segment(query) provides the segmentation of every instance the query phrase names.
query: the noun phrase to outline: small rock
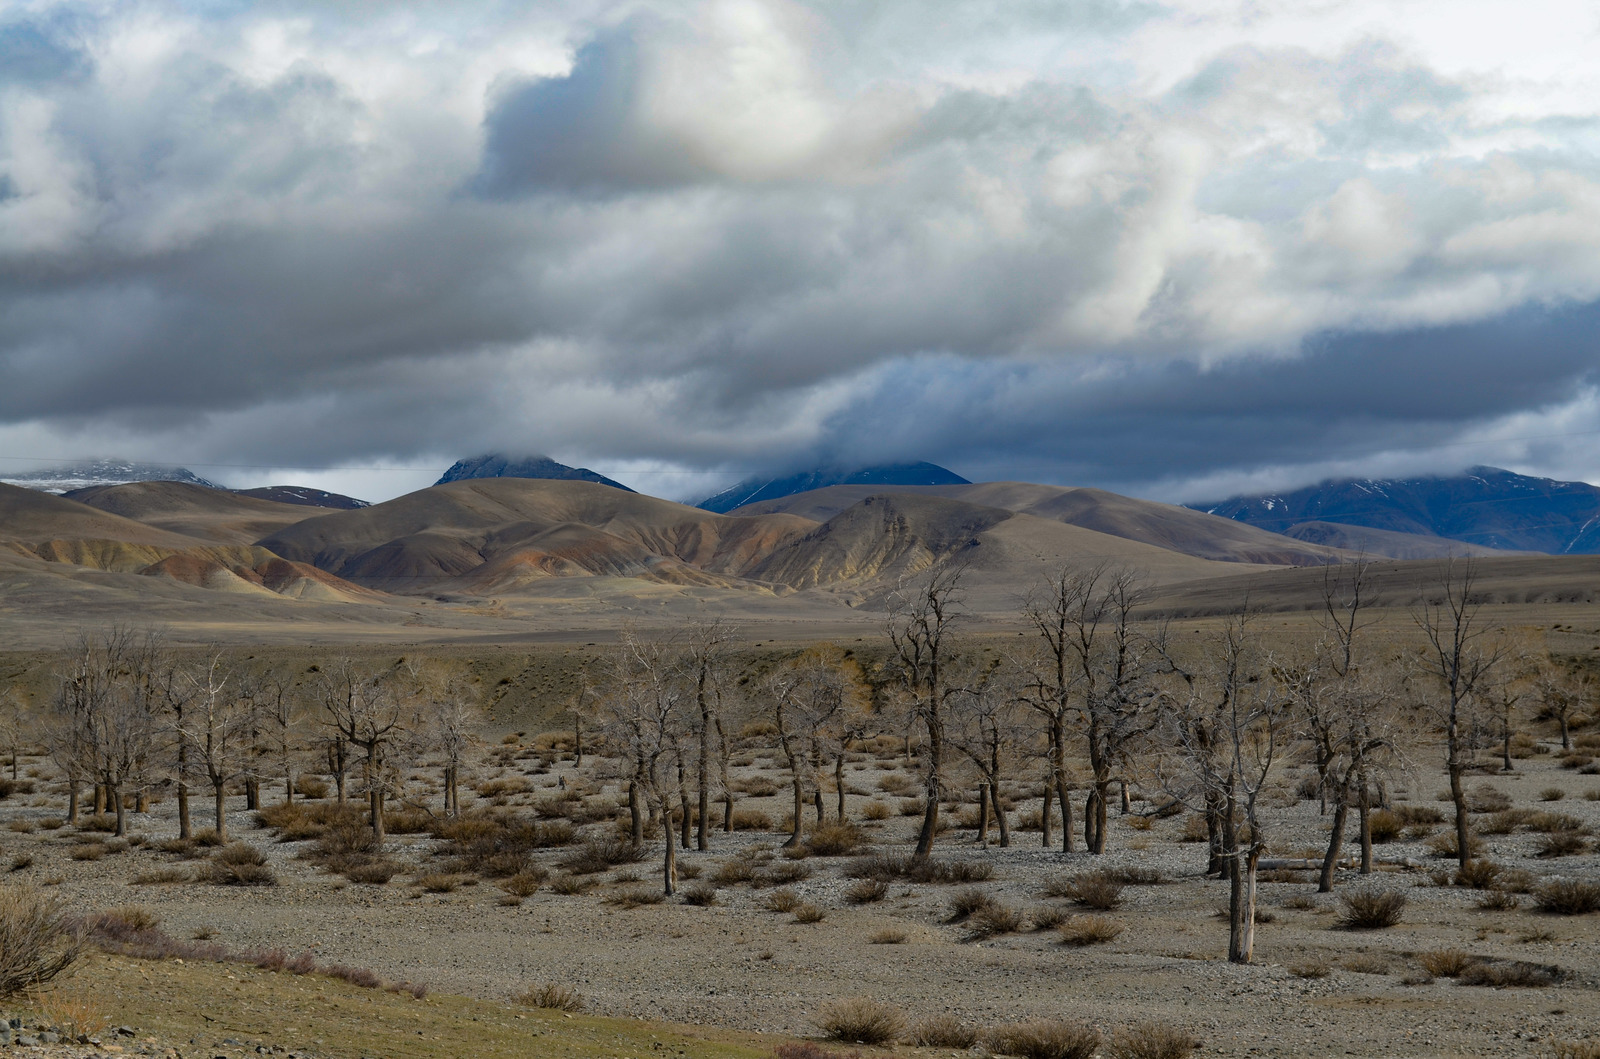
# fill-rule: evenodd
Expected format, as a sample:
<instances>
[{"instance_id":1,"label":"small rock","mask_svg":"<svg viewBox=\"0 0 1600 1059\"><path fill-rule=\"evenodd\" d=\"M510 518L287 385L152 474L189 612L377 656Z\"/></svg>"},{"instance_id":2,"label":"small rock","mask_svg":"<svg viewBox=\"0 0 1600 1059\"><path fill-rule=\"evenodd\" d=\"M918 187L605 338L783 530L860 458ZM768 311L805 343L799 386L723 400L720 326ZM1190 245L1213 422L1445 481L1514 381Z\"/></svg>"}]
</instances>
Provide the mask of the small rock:
<instances>
[{"instance_id":1,"label":"small rock","mask_svg":"<svg viewBox=\"0 0 1600 1059\"><path fill-rule=\"evenodd\" d=\"M23 1035L18 1037L16 1042L19 1046L26 1047L33 1047L37 1046L41 1043L38 1038L30 1035Z\"/></svg>"},{"instance_id":2,"label":"small rock","mask_svg":"<svg viewBox=\"0 0 1600 1059\"><path fill-rule=\"evenodd\" d=\"M53 1032L43 1032L38 1035L41 1043L48 1044L54 1044L60 1041L59 1035Z\"/></svg>"}]
</instances>

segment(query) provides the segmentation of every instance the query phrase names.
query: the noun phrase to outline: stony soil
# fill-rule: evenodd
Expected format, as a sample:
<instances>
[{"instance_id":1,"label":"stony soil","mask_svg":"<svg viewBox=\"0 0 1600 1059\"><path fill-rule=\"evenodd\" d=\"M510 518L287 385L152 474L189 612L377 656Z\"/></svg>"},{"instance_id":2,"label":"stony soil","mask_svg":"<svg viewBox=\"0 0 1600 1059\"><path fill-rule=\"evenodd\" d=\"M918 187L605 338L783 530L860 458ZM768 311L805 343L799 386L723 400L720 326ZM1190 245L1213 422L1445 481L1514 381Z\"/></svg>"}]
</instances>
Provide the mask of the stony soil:
<instances>
[{"instance_id":1,"label":"stony soil","mask_svg":"<svg viewBox=\"0 0 1600 1059\"><path fill-rule=\"evenodd\" d=\"M1600 915L1561 917L1537 913L1526 896L1517 910L1478 910L1479 892L1432 883L1429 871L1446 867L1419 838L1377 846L1379 860L1422 864L1365 878L1341 871L1339 890L1373 887L1403 891L1409 902L1400 926L1366 933L1336 929L1337 896L1315 894L1314 879L1266 883L1254 966L1226 963L1225 884L1203 878L1204 845L1182 841L1184 818L1146 819L1142 800L1127 817L1113 812L1106 856L1042 850L1037 832L1017 832L1012 848L979 848L970 829L953 828L941 837L938 857L991 862L994 876L978 888L1027 914L1042 907L1082 912L1040 893L1048 879L1100 866L1153 868L1170 882L1125 889L1122 906L1105 914L1125 927L1115 942L1086 948L1067 948L1051 930L979 939L949 916L956 886L896 883L882 902L853 907L845 898L844 858L808 858L811 875L788 888L826 912L812 925L767 909L771 890L726 885L709 908L674 901L626 909L605 900L619 891L657 885L660 840L650 843L650 860L604 873L590 894L563 897L544 889L511 908L489 880L441 894L424 893L404 874L386 886L352 885L299 858L307 843L279 843L232 799L234 832L267 854L280 882L274 887L232 888L194 883L135 885L133 879L161 869L195 867L152 847L177 833L170 799L132 818L137 845L90 862L69 859L82 835L39 825L63 807L41 774L39 792L0 801L0 824L35 829L0 833L3 860L32 857L9 881L48 885L84 911L134 903L153 909L176 938L207 928L228 946L313 949L319 962L369 966L385 978L498 1002L545 980L574 985L597 1012L792 1034L814 1033L818 1005L830 998L869 995L901 1005L911 1020L946 1012L983 1027L1045 1015L1086 1019L1107 1030L1146 1018L1177 1023L1197 1034L1207 1055L1530 1055L1550 1040L1600 1036ZM1515 774L1475 776L1468 785L1502 790L1517 807L1567 812L1600 831L1600 779L1563 768L1552 753L1520 759ZM1567 978L1548 988L1491 989L1423 979L1415 954L1453 947L1481 956L1559 966ZM1488 857L1509 867L1600 882L1600 859L1594 851L1547 861L1533 856L1537 835L1485 836ZM1326 840L1317 803L1285 797L1271 813L1273 850L1289 857L1311 853ZM724 860L781 843L781 834L716 833L711 853L681 853L681 862L705 881ZM895 761L862 756L848 772L853 818L873 799L898 807L899 797L878 790ZM527 774L533 791L505 799L515 807L560 782L585 783L567 760L543 769L521 759L505 775ZM915 821L898 815L865 827L875 849L904 851ZM428 837L391 838L392 852L421 873L440 870ZM1426 772L1395 796L1433 806L1441 777ZM784 776L761 758L740 769L741 778ZM739 803L781 818L781 794ZM905 934L900 944L874 944L873 934L891 929ZM1561 801L1541 802L1541 790L1563 789Z\"/></svg>"}]
</instances>

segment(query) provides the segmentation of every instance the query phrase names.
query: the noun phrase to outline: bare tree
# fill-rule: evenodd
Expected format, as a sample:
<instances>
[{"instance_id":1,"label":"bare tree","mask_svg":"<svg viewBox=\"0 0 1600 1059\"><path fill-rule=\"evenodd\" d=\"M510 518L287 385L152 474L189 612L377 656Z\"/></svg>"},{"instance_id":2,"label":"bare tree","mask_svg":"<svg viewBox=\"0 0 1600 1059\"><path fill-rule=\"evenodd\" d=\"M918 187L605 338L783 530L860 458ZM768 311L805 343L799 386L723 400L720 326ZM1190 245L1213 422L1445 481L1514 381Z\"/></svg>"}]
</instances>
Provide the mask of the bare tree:
<instances>
[{"instance_id":1,"label":"bare tree","mask_svg":"<svg viewBox=\"0 0 1600 1059\"><path fill-rule=\"evenodd\" d=\"M969 760L980 776L978 836L980 844L987 847L991 813L998 827L1000 847L1009 847L1011 843L1009 822L1000 793L1001 785L1016 756L1022 726L1019 714L1024 708L1016 683L1017 674L1003 668L997 659L975 667L960 682L960 691L951 697L950 743Z\"/></svg>"},{"instance_id":2,"label":"bare tree","mask_svg":"<svg viewBox=\"0 0 1600 1059\"><path fill-rule=\"evenodd\" d=\"M408 682L417 697L420 711L419 735L421 743L442 758L444 814L451 817L459 815L459 784L461 771L470 751L478 744L477 731L481 717L470 675L461 668L440 663L407 660L400 675Z\"/></svg>"},{"instance_id":3,"label":"bare tree","mask_svg":"<svg viewBox=\"0 0 1600 1059\"><path fill-rule=\"evenodd\" d=\"M1540 719L1555 721L1558 726L1563 750L1571 749L1570 725L1572 717L1585 711L1587 701L1591 694L1590 681L1586 674L1575 673L1561 666L1551 657L1547 666L1543 667L1535 683L1534 693L1539 709Z\"/></svg>"},{"instance_id":4,"label":"bare tree","mask_svg":"<svg viewBox=\"0 0 1600 1059\"><path fill-rule=\"evenodd\" d=\"M670 897L677 889L676 843L671 820L674 788L682 788L667 775L667 764L684 753L686 691L682 680L678 646L669 639L643 637L631 630L624 630L619 647L610 666L601 703L602 725L608 744L620 750L633 764L630 794L635 839L642 839L642 826L637 799L643 793L660 812L664 839L663 892Z\"/></svg>"},{"instance_id":5,"label":"bare tree","mask_svg":"<svg viewBox=\"0 0 1600 1059\"><path fill-rule=\"evenodd\" d=\"M284 804L293 804L296 781L296 762L302 749L304 714L300 699L290 684L277 673L269 671L259 679L258 694L270 739L270 755L276 758L278 775L284 782Z\"/></svg>"},{"instance_id":6,"label":"bare tree","mask_svg":"<svg viewBox=\"0 0 1600 1059\"><path fill-rule=\"evenodd\" d=\"M784 847L795 848L803 841L805 789L808 778L818 793L819 823L821 812L817 765L823 740L841 741L840 733L848 715L861 701L861 686L838 648L828 645L811 648L766 675L762 684L767 710L776 727L780 749L789 765L793 802L792 832Z\"/></svg>"},{"instance_id":7,"label":"bare tree","mask_svg":"<svg viewBox=\"0 0 1600 1059\"><path fill-rule=\"evenodd\" d=\"M949 698L954 690L946 672L954 653L953 635L960 611L959 586L965 567L952 566L932 571L913 586L892 596L887 630L891 648L889 665L903 688L911 714L927 739L923 764L925 808L914 855L920 858L929 856L938 830L945 752L945 726Z\"/></svg>"},{"instance_id":8,"label":"bare tree","mask_svg":"<svg viewBox=\"0 0 1600 1059\"><path fill-rule=\"evenodd\" d=\"M696 768L698 807L697 848L702 851L709 850L710 803L713 790L712 770L720 724L721 685L725 677L727 648L736 636L736 631L719 620L708 623L695 623L688 629L685 648L687 667L693 680L697 720L694 731L698 741Z\"/></svg>"},{"instance_id":9,"label":"bare tree","mask_svg":"<svg viewBox=\"0 0 1600 1059\"><path fill-rule=\"evenodd\" d=\"M417 720L416 699L399 681L360 670L350 659L340 659L324 668L315 684L315 694L322 709L324 723L335 736L330 745L342 752L346 744L363 752L363 786L368 797L370 825L378 845L384 841L384 804L397 776L389 755L414 732Z\"/></svg>"},{"instance_id":10,"label":"bare tree","mask_svg":"<svg viewBox=\"0 0 1600 1059\"><path fill-rule=\"evenodd\" d=\"M21 746L30 740L34 732L30 717L14 688L7 688L0 696L0 746L6 750L9 760L9 769L13 782L18 779L18 757Z\"/></svg>"},{"instance_id":11,"label":"bare tree","mask_svg":"<svg viewBox=\"0 0 1600 1059\"><path fill-rule=\"evenodd\" d=\"M1476 569L1473 560L1448 558L1440 564L1435 583L1425 588L1422 603L1413 611L1413 618L1428 642L1423 666L1441 690L1444 700L1435 704L1435 712L1442 720L1446 738L1446 765L1454 811L1458 862L1464 868L1471 858L1469 820L1463 777L1470 762L1472 710L1499 658L1498 650L1484 642L1484 629L1478 620L1481 602L1474 594Z\"/></svg>"},{"instance_id":12,"label":"bare tree","mask_svg":"<svg viewBox=\"0 0 1600 1059\"><path fill-rule=\"evenodd\" d=\"M1230 924L1229 961L1251 963L1253 951L1258 862L1268 840L1258 801L1275 763L1291 715L1290 700L1273 682L1263 679L1263 667L1249 629L1247 612L1230 619L1208 648L1209 657L1201 675L1185 674L1189 694L1162 700L1164 759L1157 764L1166 791L1195 810L1208 811L1220 805L1223 828L1222 848L1230 884L1229 917Z\"/></svg>"},{"instance_id":13,"label":"bare tree","mask_svg":"<svg viewBox=\"0 0 1600 1059\"><path fill-rule=\"evenodd\" d=\"M227 785L244 771L251 747L246 715L240 698L228 691L234 676L225 667L220 653L214 652L206 663L190 667L187 676L193 691L178 737L188 745L190 758L204 774L212 789L216 835L222 842L228 842L226 807Z\"/></svg>"}]
</instances>

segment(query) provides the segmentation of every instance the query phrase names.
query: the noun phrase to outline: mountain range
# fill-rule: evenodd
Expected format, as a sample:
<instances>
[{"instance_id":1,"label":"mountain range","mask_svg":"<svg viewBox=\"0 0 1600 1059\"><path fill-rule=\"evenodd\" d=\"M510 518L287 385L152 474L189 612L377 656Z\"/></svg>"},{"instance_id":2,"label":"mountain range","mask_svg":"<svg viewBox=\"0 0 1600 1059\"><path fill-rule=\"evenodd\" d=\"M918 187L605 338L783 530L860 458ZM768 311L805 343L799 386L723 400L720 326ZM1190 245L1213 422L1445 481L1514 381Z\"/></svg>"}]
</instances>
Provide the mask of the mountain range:
<instances>
[{"instance_id":1,"label":"mountain range","mask_svg":"<svg viewBox=\"0 0 1600 1059\"><path fill-rule=\"evenodd\" d=\"M834 486L847 485L884 486L930 486L970 484L968 480L942 467L921 461L910 463L879 465L850 469L835 467L818 468L777 478L752 477L699 502L696 507L723 514L741 507Z\"/></svg>"},{"instance_id":2,"label":"mountain range","mask_svg":"<svg viewBox=\"0 0 1600 1059\"><path fill-rule=\"evenodd\" d=\"M1293 609L1320 586L1323 566L1355 557L1339 533L1363 534L1362 549L1403 546L1403 558L1431 558L1460 550L1458 541L1334 524L1328 540L1297 539L1219 515L1087 489L1004 482L927 485L834 485L715 512L593 482L569 479L490 477L460 479L366 507L310 507L173 480L99 486L62 496L0 484L0 628L15 639L58 639L89 621L154 621L206 641L220 628L255 629L255 639L525 635L529 629L614 631L622 621L675 622L704 614L757 623L805 621L828 628L873 629L904 578L954 563L967 568L962 590L973 613L1014 617L1020 601L1041 579L1068 564L1108 563L1140 570L1156 592L1199 614L1236 606L1243 595ZM1505 569L1503 594L1524 600L1528 583L1563 600L1600 598L1600 572L1574 559L1521 559L1483 551ZM1414 587L1427 570L1390 562L1390 583Z\"/></svg>"},{"instance_id":3,"label":"mountain range","mask_svg":"<svg viewBox=\"0 0 1600 1059\"><path fill-rule=\"evenodd\" d=\"M470 479L511 478L584 481L633 492L626 486L587 468L574 468L544 456L511 457L503 454L487 454L473 458L456 461L434 484L441 485Z\"/></svg>"},{"instance_id":4,"label":"mountain range","mask_svg":"<svg viewBox=\"0 0 1600 1059\"><path fill-rule=\"evenodd\" d=\"M1200 510L1295 538L1359 550L1364 540L1376 545L1370 552L1393 555L1394 534L1461 542L1479 549L1556 554L1600 554L1600 488L1584 483L1526 476L1496 468L1479 466L1461 475L1389 479L1339 479L1287 493L1238 496L1220 502L1190 506ZM1383 536L1357 534L1350 526L1381 532Z\"/></svg>"}]
</instances>

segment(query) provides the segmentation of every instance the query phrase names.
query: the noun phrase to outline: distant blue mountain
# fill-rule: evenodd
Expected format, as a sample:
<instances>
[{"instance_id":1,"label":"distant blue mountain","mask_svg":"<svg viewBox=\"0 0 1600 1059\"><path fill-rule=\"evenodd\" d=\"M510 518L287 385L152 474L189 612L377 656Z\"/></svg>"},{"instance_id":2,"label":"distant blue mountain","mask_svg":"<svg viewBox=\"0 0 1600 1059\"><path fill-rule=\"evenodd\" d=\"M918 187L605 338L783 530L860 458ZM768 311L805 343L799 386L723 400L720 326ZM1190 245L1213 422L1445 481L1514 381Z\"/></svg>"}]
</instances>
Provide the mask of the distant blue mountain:
<instances>
[{"instance_id":1,"label":"distant blue mountain","mask_svg":"<svg viewBox=\"0 0 1600 1059\"><path fill-rule=\"evenodd\" d=\"M925 462L882 465L850 470L836 467L815 469L781 478L753 477L699 502L696 507L723 514L747 504L776 499L834 485L875 485L894 486L970 484L968 480L944 468Z\"/></svg>"},{"instance_id":2,"label":"distant blue mountain","mask_svg":"<svg viewBox=\"0 0 1600 1059\"><path fill-rule=\"evenodd\" d=\"M471 459L456 461L435 484L440 485L460 480L484 478L518 478L586 481L632 492L628 487L586 468L573 468L543 456L511 457L500 454L488 454Z\"/></svg>"},{"instance_id":3,"label":"distant blue mountain","mask_svg":"<svg viewBox=\"0 0 1600 1059\"><path fill-rule=\"evenodd\" d=\"M1306 522L1334 523L1447 538L1498 549L1565 554L1600 554L1600 489L1590 484L1524 476L1500 469L1479 466L1457 476L1398 479L1334 479L1290 493L1240 496L1214 504L1190 504L1192 508L1291 536L1295 527Z\"/></svg>"}]
</instances>

